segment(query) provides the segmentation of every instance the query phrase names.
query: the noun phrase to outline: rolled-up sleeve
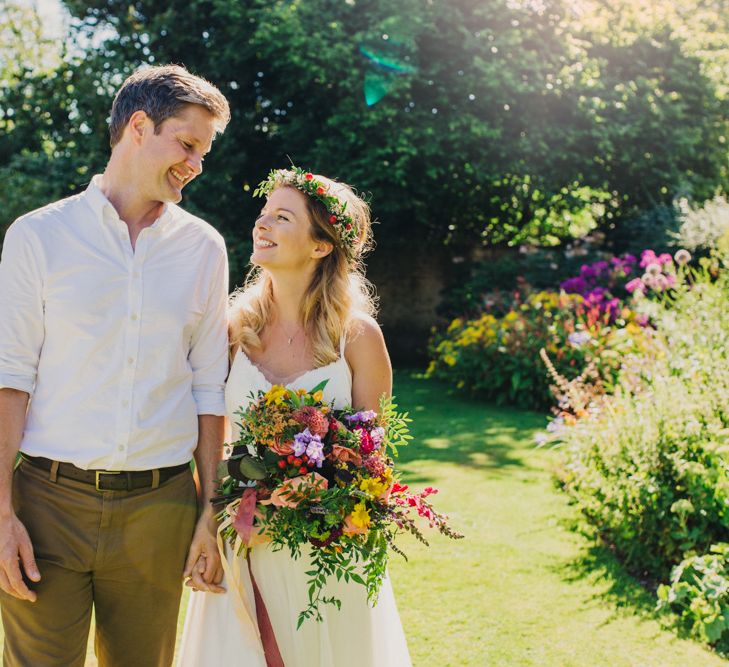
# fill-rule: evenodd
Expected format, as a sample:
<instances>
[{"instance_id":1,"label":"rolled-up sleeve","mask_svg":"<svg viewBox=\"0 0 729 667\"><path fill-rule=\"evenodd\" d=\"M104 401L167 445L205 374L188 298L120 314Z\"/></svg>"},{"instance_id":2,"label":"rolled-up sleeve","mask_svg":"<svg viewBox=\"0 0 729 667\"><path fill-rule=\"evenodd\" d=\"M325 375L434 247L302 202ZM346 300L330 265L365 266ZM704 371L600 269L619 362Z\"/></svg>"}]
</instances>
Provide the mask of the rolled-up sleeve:
<instances>
[{"instance_id":1,"label":"rolled-up sleeve","mask_svg":"<svg viewBox=\"0 0 729 667\"><path fill-rule=\"evenodd\" d=\"M42 254L27 225L20 221L15 221L6 232L0 262L0 388L12 388L33 394L40 354L44 338L43 307Z\"/></svg>"},{"instance_id":2,"label":"rolled-up sleeve","mask_svg":"<svg viewBox=\"0 0 729 667\"><path fill-rule=\"evenodd\" d=\"M228 262L224 244L213 262L215 262L206 309L193 336L189 358L193 374L192 391L198 414L225 415L224 386L228 371L228 340L227 317L228 285Z\"/></svg>"}]
</instances>

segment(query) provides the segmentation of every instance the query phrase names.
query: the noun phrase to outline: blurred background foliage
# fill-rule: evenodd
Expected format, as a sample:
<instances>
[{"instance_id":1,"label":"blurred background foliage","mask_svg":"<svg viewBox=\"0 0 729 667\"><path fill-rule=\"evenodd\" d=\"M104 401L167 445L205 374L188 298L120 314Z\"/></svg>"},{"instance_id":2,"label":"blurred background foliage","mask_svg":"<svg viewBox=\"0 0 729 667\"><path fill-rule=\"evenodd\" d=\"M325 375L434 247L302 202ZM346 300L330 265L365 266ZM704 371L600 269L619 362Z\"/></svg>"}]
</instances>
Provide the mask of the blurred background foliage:
<instances>
[{"instance_id":1,"label":"blurred background foliage","mask_svg":"<svg viewBox=\"0 0 729 667\"><path fill-rule=\"evenodd\" d=\"M2 230L19 214L83 188L108 159L107 117L114 92L125 76L143 64L177 62L215 82L230 100L234 118L206 162L206 176L192 184L185 204L217 226L229 242L233 284L240 284L248 261L250 227L257 205L249 195L270 168L293 162L352 183L371 196L379 247L371 278L385 280L385 267L396 262L407 274L410 255L442 267L432 289L444 289L439 308L452 311L448 295L496 254L514 260L517 245L559 248L595 229L604 236L604 244L617 253L650 246L659 249L676 226L673 202L680 196L698 204L728 189L727 151L729 19L722 0L655 1L471 0L387 0L166 0L65 0L69 17L67 38L50 42L41 35L37 13L16 0L6 0L0 19L3 47L0 51L0 189ZM427 315L413 325L422 344L430 324Z\"/></svg>"}]
</instances>

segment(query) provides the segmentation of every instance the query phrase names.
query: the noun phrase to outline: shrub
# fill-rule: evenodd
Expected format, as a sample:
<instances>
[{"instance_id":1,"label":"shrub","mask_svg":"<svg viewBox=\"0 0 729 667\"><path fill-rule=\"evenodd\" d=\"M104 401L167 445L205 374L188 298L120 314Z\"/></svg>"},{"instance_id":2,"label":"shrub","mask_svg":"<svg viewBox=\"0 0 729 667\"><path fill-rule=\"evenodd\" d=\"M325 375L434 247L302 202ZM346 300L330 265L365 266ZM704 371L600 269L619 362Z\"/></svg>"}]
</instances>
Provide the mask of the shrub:
<instances>
[{"instance_id":1,"label":"shrub","mask_svg":"<svg viewBox=\"0 0 729 667\"><path fill-rule=\"evenodd\" d=\"M548 378L538 359L539 349L545 348L559 371L571 378L577 376L586 365L592 362L596 373L595 381L609 389L617 379L622 357L643 347L644 338L634 312L624 308L612 324L610 316L578 295L543 291L526 295L516 294L510 307L502 313L486 312L472 319L455 318L445 332L434 334L430 349L432 361L427 374L453 383L456 387L501 403L508 402L528 408L544 408L550 405L551 397Z\"/></svg>"},{"instance_id":2,"label":"shrub","mask_svg":"<svg viewBox=\"0 0 729 667\"><path fill-rule=\"evenodd\" d=\"M680 614L681 619L690 633L698 639L714 645L722 651L729 651L729 542L710 546L709 553L688 557L673 569L670 585L661 585L658 590L659 608L670 609Z\"/></svg>"},{"instance_id":3,"label":"shrub","mask_svg":"<svg viewBox=\"0 0 729 667\"><path fill-rule=\"evenodd\" d=\"M681 223L678 232L674 236L681 246L693 252L700 249L711 250L720 249L722 239L729 239L729 203L724 197L718 196L712 200L706 201L701 208L692 208L688 201L682 198L677 204Z\"/></svg>"},{"instance_id":4,"label":"shrub","mask_svg":"<svg viewBox=\"0 0 729 667\"><path fill-rule=\"evenodd\" d=\"M656 325L652 354L625 357L616 391L582 419L559 422L556 432L566 454L560 475L561 483L602 537L633 572L654 581L666 581L673 569L672 602L684 609L684 615L712 634L707 640L715 643L720 624L713 612L726 612L726 597L708 599L708 589L716 579L697 579L709 561L697 559L697 554L709 554L712 546L726 540L729 529L729 308L729 280L725 271L715 280L707 273L688 272L691 285L679 282L666 303L644 301L646 313Z\"/></svg>"}]
</instances>

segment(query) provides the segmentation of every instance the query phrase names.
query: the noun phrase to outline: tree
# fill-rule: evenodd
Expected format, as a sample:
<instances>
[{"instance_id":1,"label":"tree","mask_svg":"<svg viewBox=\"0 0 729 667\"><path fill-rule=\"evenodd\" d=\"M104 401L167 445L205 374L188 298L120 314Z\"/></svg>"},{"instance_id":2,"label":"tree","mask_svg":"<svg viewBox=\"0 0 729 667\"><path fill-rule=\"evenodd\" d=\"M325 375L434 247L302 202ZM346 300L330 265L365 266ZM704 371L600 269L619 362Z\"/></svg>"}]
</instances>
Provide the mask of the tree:
<instances>
[{"instance_id":1,"label":"tree","mask_svg":"<svg viewBox=\"0 0 729 667\"><path fill-rule=\"evenodd\" d=\"M611 37L605 23L587 21L565 0L534 3L505 0L400 1L395 12L387 0L252 0L246 4L224 0L135 0L67 0L67 6L89 32L104 28L110 36L62 71L75 88L65 94L56 82L34 81L31 94L54 120L44 124L29 120L13 130L15 147L51 141L54 153L74 168L63 169L67 180L84 182L83 165L101 165L108 149L99 140L114 86L140 63L181 62L217 83L231 100L233 121L206 163L206 176L192 187L187 201L219 226L243 258L248 226L258 205L248 195L269 169L292 161L353 183L372 196L380 238L401 238L466 247L474 243L512 243L529 239L552 243L599 223L610 224L689 190L701 199L728 182L722 139L726 130L726 102L718 95L701 59L687 54L677 33L645 24ZM9 103L25 105L19 92Z\"/></svg>"}]
</instances>

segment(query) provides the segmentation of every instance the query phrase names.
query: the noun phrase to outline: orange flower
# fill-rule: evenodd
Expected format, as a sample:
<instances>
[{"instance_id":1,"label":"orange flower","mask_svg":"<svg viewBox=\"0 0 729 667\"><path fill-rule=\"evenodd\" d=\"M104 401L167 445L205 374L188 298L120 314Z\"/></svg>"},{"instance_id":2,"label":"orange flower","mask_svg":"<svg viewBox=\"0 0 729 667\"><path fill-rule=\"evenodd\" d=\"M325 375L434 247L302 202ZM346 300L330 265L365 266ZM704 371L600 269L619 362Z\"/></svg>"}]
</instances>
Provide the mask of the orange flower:
<instances>
[{"instance_id":1,"label":"orange flower","mask_svg":"<svg viewBox=\"0 0 729 667\"><path fill-rule=\"evenodd\" d=\"M305 497L310 500L316 500L320 497L316 493L312 494L311 491L322 491L328 489L328 484L327 480L317 473L312 473L288 479L283 482L278 488L274 490L269 499L260 501L261 505L272 504L277 507L296 507Z\"/></svg>"},{"instance_id":2,"label":"orange flower","mask_svg":"<svg viewBox=\"0 0 729 667\"><path fill-rule=\"evenodd\" d=\"M281 456L285 456L289 455L293 453L293 447L290 441L285 442L281 442L277 440L270 444L270 449L277 454Z\"/></svg>"},{"instance_id":3,"label":"orange flower","mask_svg":"<svg viewBox=\"0 0 729 667\"><path fill-rule=\"evenodd\" d=\"M362 459L360 455L350 448L334 444L332 448L332 453L331 455L334 460L344 463L351 462L358 466L362 466Z\"/></svg>"}]
</instances>

